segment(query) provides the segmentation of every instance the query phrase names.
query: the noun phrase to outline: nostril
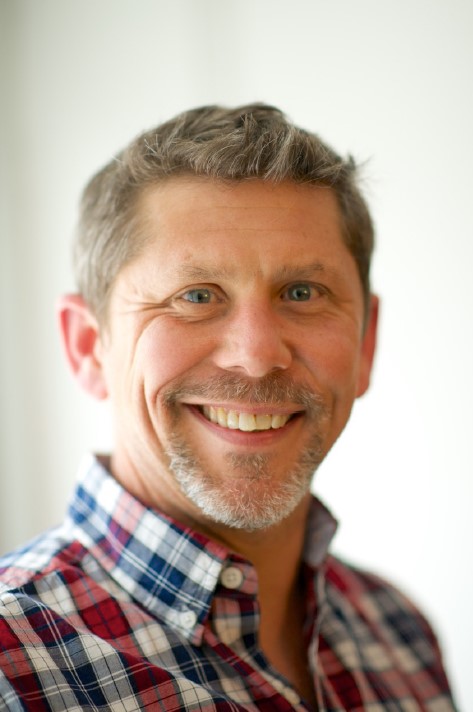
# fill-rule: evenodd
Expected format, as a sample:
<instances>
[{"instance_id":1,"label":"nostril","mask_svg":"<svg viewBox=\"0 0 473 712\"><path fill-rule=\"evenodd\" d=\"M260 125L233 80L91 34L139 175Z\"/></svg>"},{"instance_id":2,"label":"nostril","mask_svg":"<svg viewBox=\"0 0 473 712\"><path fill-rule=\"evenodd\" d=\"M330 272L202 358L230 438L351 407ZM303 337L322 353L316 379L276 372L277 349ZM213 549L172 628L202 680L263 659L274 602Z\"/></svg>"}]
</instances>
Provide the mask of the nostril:
<instances>
[{"instance_id":1,"label":"nostril","mask_svg":"<svg viewBox=\"0 0 473 712\"><path fill-rule=\"evenodd\" d=\"M292 361L292 354L290 349L277 334L271 333L265 338L264 334L255 332L247 334L241 333L229 340L216 352L216 363L221 368L243 373L252 378L260 378L275 371L288 369Z\"/></svg>"}]
</instances>

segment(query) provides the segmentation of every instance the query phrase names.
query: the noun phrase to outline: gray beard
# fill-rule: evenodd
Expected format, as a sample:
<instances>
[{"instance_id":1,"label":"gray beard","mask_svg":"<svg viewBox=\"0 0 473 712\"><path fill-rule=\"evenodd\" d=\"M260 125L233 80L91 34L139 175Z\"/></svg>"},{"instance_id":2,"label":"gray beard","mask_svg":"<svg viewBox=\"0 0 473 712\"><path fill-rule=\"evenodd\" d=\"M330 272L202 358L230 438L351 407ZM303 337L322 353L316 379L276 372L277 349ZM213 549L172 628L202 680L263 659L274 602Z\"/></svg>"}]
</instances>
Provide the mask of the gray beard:
<instances>
[{"instance_id":1,"label":"gray beard","mask_svg":"<svg viewBox=\"0 0 473 712\"><path fill-rule=\"evenodd\" d=\"M185 388L184 384L170 390L167 395L167 404L174 421L174 427L166 449L170 469L185 496L200 509L203 514L214 522L228 527L250 531L265 529L279 523L291 514L309 490L313 476L323 458L322 438L319 433L321 423L326 417L325 409L318 397L290 381L287 377L269 376L254 385L232 375L227 375L209 383ZM256 403L277 404L283 402L300 403L305 410L305 416L312 420L312 436L283 481L274 481L271 475L271 457L263 454L242 455L234 453L227 453L228 469L235 473L234 477L221 477L210 474L192 449L178 431L178 413L175 402L184 395L201 395L204 399L227 400Z\"/></svg>"},{"instance_id":2,"label":"gray beard","mask_svg":"<svg viewBox=\"0 0 473 712\"><path fill-rule=\"evenodd\" d=\"M322 458L318 450L307 448L284 482L272 483L268 458L262 454L243 456L232 454L227 455L231 469L244 471L244 477L239 477L235 484L229 485L226 478L224 482L214 482L197 460L195 456L184 443L174 442L168 453L170 460L170 467L184 495L198 507L204 515L216 523L241 530L254 531L274 526L291 514L309 490L312 477ZM267 482L263 492L257 495L255 484L260 488Z\"/></svg>"}]
</instances>

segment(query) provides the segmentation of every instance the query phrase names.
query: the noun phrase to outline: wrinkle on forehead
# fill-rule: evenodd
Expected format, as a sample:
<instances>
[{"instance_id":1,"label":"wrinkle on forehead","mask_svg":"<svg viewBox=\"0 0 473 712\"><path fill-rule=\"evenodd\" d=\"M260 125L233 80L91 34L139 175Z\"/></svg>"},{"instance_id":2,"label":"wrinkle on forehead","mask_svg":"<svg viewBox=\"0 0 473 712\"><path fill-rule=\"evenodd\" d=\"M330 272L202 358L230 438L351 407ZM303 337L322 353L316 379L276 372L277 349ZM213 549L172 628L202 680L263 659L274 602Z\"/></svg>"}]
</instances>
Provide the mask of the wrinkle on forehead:
<instances>
[{"instance_id":1,"label":"wrinkle on forehead","mask_svg":"<svg viewBox=\"0 0 473 712\"><path fill-rule=\"evenodd\" d=\"M314 204L323 206L331 212L336 221L340 223L340 211L336 195L330 187L295 183L291 181L273 184L257 179L253 181L230 183L205 177L180 176L171 178L159 184L154 184L143 190L138 199L137 209L141 211L156 224L157 220L162 227L168 225L168 212L172 215L173 211L192 217L188 226L188 233L192 234L195 221L199 221L210 231L218 230L222 219L227 230L240 230L242 214L247 222L244 228L250 231L277 231L294 228L295 209L300 197L309 197ZM164 196L168 210L156 210L155 199L163 199ZM281 195L281 188L291 188L293 195ZM260 191L262 186L266 193L262 202ZM204 194L206 204L201 203ZM235 196L240 196L236 205Z\"/></svg>"}]
</instances>

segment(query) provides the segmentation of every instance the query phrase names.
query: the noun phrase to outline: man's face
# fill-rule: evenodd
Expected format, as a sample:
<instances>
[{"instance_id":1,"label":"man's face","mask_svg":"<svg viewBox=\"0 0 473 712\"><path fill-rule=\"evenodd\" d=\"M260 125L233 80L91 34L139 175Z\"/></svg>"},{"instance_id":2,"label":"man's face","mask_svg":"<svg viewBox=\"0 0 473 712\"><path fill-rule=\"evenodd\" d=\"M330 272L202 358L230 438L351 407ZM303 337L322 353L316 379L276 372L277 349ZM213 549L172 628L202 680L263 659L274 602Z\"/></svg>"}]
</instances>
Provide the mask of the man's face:
<instances>
[{"instance_id":1,"label":"man's face","mask_svg":"<svg viewBox=\"0 0 473 712\"><path fill-rule=\"evenodd\" d=\"M197 178L178 178L147 190L138 206L149 238L139 256L120 272L111 296L108 325L98 352L106 389L110 397L115 421L116 447L112 462L113 471L126 487L149 503L188 522L211 522L244 529L267 527L283 519L307 497L312 474L343 429L355 398L366 390L374 345L374 326L363 331L363 295L355 261L342 240L337 201L329 189L284 183L276 186L257 180L232 185Z\"/></svg>"}]
</instances>

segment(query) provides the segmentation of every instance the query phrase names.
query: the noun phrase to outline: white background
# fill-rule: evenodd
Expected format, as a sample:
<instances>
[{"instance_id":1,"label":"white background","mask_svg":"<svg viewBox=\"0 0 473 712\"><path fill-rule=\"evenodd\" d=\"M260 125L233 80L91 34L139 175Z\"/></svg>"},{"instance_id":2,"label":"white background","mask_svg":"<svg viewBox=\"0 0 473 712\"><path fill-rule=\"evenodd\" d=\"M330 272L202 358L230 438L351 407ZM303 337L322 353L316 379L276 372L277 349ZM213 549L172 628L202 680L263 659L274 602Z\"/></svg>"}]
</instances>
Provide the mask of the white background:
<instances>
[{"instance_id":1,"label":"white background","mask_svg":"<svg viewBox=\"0 0 473 712\"><path fill-rule=\"evenodd\" d=\"M377 225L378 246L374 267L374 285L383 303L379 350L372 391L356 405L351 424L317 475L315 488L342 521L335 549L356 563L373 568L397 582L427 611L438 631L461 710L473 710L472 650L473 556L472 506L473 224L472 178L473 160L473 4L467 0L171 0L0 0L1 145L0 376L1 457L0 484L0 550L4 551L61 519L82 452L108 446L107 410L81 394L66 371L56 331L54 307L57 295L73 288L70 265L70 245L79 193L88 177L136 134L184 109L203 103L236 104L260 99L280 106L298 123L317 132L341 152L350 152L366 163L366 190Z\"/></svg>"}]
</instances>

